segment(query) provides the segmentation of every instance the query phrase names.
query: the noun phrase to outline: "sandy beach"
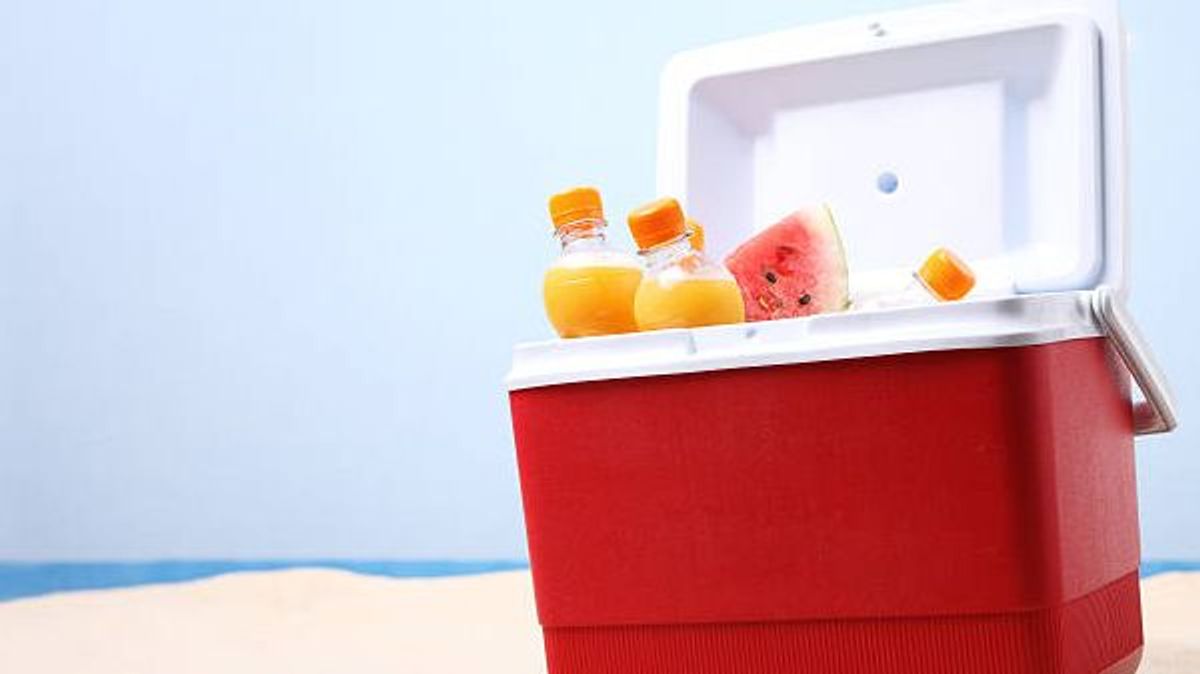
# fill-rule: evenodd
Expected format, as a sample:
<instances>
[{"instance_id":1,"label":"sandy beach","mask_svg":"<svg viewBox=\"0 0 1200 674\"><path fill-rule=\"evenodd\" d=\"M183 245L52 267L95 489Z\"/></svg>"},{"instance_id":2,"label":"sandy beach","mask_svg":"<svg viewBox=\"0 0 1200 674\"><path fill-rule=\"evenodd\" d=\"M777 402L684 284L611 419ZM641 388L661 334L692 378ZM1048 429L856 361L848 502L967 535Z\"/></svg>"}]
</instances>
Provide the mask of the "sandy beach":
<instances>
[{"instance_id":1,"label":"sandy beach","mask_svg":"<svg viewBox=\"0 0 1200 674\"><path fill-rule=\"evenodd\" d=\"M528 572L510 572L441 579L390 579L329 570L290 570L233 574L192 582L121 589L65 593L0 603L0 672L120 674L197 674L326 673L330 672L432 674L475 672L526 674L545 672ZM1194 674L1200 671L1200 573L1160 575L1143 582L1146 650L1141 672L1149 674Z\"/></svg>"}]
</instances>

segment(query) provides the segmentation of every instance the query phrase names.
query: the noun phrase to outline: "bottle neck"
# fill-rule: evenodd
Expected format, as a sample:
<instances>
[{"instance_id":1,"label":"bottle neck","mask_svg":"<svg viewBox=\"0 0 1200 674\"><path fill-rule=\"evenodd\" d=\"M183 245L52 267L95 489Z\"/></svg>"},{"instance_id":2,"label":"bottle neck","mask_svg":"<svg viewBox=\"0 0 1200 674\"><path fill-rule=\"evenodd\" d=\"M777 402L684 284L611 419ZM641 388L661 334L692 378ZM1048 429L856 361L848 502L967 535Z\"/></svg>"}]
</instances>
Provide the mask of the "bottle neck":
<instances>
[{"instance_id":1,"label":"bottle neck","mask_svg":"<svg viewBox=\"0 0 1200 674\"><path fill-rule=\"evenodd\" d=\"M555 236L559 239L563 252L586 249L604 245L606 240L605 235L606 222L602 219L586 219L565 223L556 229Z\"/></svg>"},{"instance_id":2,"label":"bottle neck","mask_svg":"<svg viewBox=\"0 0 1200 674\"><path fill-rule=\"evenodd\" d=\"M691 245L688 234L684 233L677 237L652 247L640 250L639 254L649 269L659 269L670 265L695 252Z\"/></svg>"}]
</instances>

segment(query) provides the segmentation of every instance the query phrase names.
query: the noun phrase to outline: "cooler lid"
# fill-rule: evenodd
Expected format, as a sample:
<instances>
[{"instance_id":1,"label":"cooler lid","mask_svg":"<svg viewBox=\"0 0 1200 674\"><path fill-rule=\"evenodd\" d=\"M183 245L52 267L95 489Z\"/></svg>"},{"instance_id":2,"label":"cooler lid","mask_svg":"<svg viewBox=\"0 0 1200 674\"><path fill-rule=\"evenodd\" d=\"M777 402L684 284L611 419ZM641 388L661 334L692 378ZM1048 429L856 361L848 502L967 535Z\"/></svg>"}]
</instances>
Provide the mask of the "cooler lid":
<instances>
[{"instance_id":1,"label":"cooler lid","mask_svg":"<svg viewBox=\"0 0 1200 674\"><path fill-rule=\"evenodd\" d=\"M658 193L678 196L691 216L705 224L711 253L721 258L742 240L799 207L828 201L839 225L849 263L852 296L885 291L936 246L948 245L977 269L979 295L996 296L1125 286L1124 36L1113 0L1062 0L1034 4L980 2L938 6L814 25L685 52L668 63L662 82L659 132Z\"/></svg>"}]
</instances>

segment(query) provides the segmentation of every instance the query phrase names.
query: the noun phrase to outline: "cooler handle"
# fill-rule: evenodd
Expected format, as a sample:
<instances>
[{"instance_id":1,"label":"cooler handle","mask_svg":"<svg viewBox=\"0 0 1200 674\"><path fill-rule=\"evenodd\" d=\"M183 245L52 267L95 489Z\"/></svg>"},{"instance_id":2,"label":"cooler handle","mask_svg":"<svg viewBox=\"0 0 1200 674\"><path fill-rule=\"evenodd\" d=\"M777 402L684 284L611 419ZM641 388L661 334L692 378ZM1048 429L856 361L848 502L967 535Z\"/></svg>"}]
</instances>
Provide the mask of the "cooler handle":
<instances>
[{"instance_id":1,"label":"cooler handle","mask_svg":"<svg viewBox=\"0 0 1200 674\"><path fill-rule=\"evenodd\" d=\"M1140 389L1145 400L1135 404L1133 411L1134 433L1140 435L1170 432L1178 425L1173 400L1164 376L1154 359L1145 340L1137 330L1123 302L1111 287L1101 284L1093 294L1092 304L1093 311L1102 329Z\"/></svg>"}]
</instances>

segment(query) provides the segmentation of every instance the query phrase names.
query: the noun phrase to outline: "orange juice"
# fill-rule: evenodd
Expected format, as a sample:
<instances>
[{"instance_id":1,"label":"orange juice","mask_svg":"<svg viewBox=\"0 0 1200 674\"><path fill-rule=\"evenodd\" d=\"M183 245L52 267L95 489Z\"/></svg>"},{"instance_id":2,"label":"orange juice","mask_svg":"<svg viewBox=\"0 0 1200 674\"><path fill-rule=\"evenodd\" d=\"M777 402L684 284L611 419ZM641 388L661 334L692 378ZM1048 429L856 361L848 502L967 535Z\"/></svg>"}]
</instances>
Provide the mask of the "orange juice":
<instances>
[{"instance_id":1,"label":"orange juice","mask_svg":"<svg viewBox=\"0 0 1200 674\"><path fill-rule=\"evenodd\" d=\"M594 188L574 188L553 196L550 201L550 210L556 234L562 245L562 253L546 272L543 281L543 299L548 319L560 336L566 338L618 334L637 330L633 312L634 297L642 277L642 266L636 258L609 246L605 240L605 223L599 194Z\"/></svg>"},{"instance_id":2,"label":"orange juice","mask_svg":"<svg viewBox=\"0 0 1200 674\"><path fill-rule=\"evenodd\" d=\"M681 210L675 199L661 199L632 212L629 217L630 228L647 263L647 269L638 288L634 303L634 315L639 331L669 328L689 328L745 321L745 310L740 291L732 275L720 264L709 261L701 250L703 243L690 238Z\"/></svg>"},{"instance_id":3,"label":"orange juice","mask_svg":"<svg viewBox=\"0 0 1200 674\"><path fill-rule=\"evenodd\" d=\"M642 270L635 260L606 259L601 255L575 255L561 259L549 268L544 276L543 295L547 317L561 337L579 337L632 332L637 330L633 309L633 299L642 278Z\"/></svg>"},{"instance_id":4,"label":"orange juice","mask_svg":"<svg viewBox=\"0 0 1200 674\"><path fill-rule=\"evenodd\" d=\"M744 304L736 283L729 279L685 279L673 283L659 279L648 279L640 288L635 299L635 315L639 329L650 330L674 327L691 327L744 322Z\"/></svg>"}]
</instances>

